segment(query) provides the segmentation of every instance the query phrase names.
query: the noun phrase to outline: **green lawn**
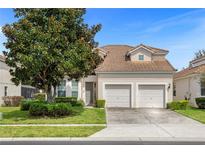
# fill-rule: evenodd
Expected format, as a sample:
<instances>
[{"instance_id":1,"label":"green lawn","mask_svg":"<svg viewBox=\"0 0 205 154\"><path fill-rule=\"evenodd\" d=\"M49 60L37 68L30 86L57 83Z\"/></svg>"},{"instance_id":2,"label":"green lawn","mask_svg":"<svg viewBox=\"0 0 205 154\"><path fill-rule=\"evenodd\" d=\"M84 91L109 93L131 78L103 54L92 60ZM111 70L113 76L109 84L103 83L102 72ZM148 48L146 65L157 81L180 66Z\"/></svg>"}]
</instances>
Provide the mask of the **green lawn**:
<instances>
[{"instance_id":1,"label":"green lawn","mask_svg":"<svg viewBox=\"0 0 205 154\"><path fill-rule=\"evenodd\" d=\"M176 112L188 117L198 121L202 123L205 123L205 109L190 108L186 109L188 110L175 110Z\"/></svg>"},{"instance_id":2,"label":"green lawn","mask_svg":"<svg viewBox=\"0 0 205 154\"><path fill-rule=\"evenodd\" d=\"M104 109L94 108L89 109L87 108L83 111L78 114L61 118L57 118L41 117L30 117L28 113L28 111L20 111L19 107L0 107L0 112L3 112L3 120L0 120L0 124L104 124L106 123L105 116L105 111Z\"/></svg>"},{"instance_id":3,"label":"green lawn","mask_svg":"<svg viewBox=\"0 0 205 154\"><path fill-rule=\"evenodd\" d=\"M67 127L49 126L50 127L44 126L1 126L0 129L0 137L86 137L91 135L98 131L99 131L105 127L102 126L92 126L80 127L82 126L74 127Z\"/></svg>"}]
</instances>

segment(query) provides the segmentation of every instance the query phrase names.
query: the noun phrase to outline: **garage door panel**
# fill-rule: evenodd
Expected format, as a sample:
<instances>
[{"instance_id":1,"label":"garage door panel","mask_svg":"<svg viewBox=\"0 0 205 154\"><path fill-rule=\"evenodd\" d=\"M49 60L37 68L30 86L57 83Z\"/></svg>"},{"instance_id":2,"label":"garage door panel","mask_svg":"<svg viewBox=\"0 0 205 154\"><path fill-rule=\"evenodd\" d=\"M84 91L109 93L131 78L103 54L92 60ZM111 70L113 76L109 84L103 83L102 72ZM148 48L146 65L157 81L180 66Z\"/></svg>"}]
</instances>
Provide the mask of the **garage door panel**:
<instances>
[{"instance_id":1,"label":"garage door panel","mask_svg":"<svg viewBox=\"0 0 205 154\"><path fill-rule=\"evenodd\" d=\"M141 107L156 108L163 108L164 106L164 86L160 85L140 85L139 88L139 96L138 94L139 100L138 98L139 102L139 106Z\"/></svg>"},{"instance_id":2,"label":"garage door panel","mask_svg":"<svg viewBox=\"0 0 205 154\"><path fill-rule=\"evenodd\" d=\"M105 96L107 107L130 107L130 100L131 94L130 96L131 86L129 85L112 85L110 84L105 86Z\"/></svg>"}]
</instances>

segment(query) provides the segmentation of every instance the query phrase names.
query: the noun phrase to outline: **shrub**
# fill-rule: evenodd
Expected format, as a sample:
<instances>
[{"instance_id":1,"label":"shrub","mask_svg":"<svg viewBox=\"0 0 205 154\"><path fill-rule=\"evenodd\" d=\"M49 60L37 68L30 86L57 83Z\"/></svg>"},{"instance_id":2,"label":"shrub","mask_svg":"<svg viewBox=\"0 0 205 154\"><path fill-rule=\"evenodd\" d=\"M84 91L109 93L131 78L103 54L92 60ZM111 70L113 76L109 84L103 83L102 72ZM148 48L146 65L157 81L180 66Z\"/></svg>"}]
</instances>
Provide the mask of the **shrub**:
<instances>
[{"instance_id":1,"label":"shrub","mask_svg":"<svg viewBox=\"0 0 205 154\"><path fill-rule=\"evenodd\" d=\"M77 102L77 97L56 97L55 100L56 103L70 103L73 107Z\"/></svg>"},{"instance_id":2,"label":"shrub","mask_svg":"<svg viewBox=\"0 0 205 154\"><path fill-rule=\"evenodd\" d=\"M62 103L49 103L51 104L47 103L48 104L42 103L31 103L30 106L29 110L29 114L32 116L44 116L57 117L69 115L72 113L72 106L70 104Z\"/></svg>"},{"instance_id":3,"label":"shrub","mask_svg":"<svg viewBox=\"0 0 205 154\"><path fill-rule=\"evenodd\" d=\"M15 106L13 107L19 106L21 101L24 97L22 96L6 96L2 97L2 98L4 102L5 106Z\"/></svg>"},{"instance_id":4,"label":"shrub","mask_svg":"<svg viewBox=\"0 0 205 154\"><path fill-rule=\"evenodd\" d=\"M47 115L48 111L48 109L47 104L41 103L31 103L30 106L29 110L29 114L33 116L43 116Z\"/></svg>"},{"instance_id":5,"label":"shrub","mask_svg":"<svg viewBox=\"0 0 205 154\"><path fill-rule=\"evenodd\" d=\"M43 104L48 103L46 101L32 100L22 100L21 102L21 106L20 110L24 111L28 111L30 107L31 104L36 103L45 103Z\"/></svg>"},{"instance_id":6,"label":"shrub","mask_svg":"<svg viewBox=\"0 0 205 154\"><path fill-rule=\"evenodd\" d=\"M84 103L85 104L83 100L79 100L74 104L73 105L73 106L84 107Z\"/></svg>"},{"instance_id":7,"label":"shrub","mask_svg":"<svg viewBox=\"0 0 205 154\"><path fill-rule=\"evenodd\" d=\"M104 108L105 106L105 100L96 100L96 107L100 108Z\"/></svg>"},{"instance_id":8,"label":"shrub","mask_svg":"<svg viewBox=\"0 0 205 154\"><path fill-rule=\"evenodd\" d=\"M196 103L198 107L198 108L203 109L205 109L205 97L198 97L200 98L195 98Z\"/></svg>"},{"instance_id":9,"label":"shrub","mask_svg":"<svg viewBox=\"0 0 205 154\"><path fill-rule=\"evenodd\" d=\"M69 115L72 113L72 106L69 104L63 103L59 103L57 104L51 104L47 105L48 109L48 111L47 115L50 116L57 117Z\"/></svg>"},{"instance_id":10,"label":"shrub","mask_svg":"<svg viewBox=\"0 0 205 154\"><path fill-rule=\"evenodd\" d=\"M167 108L171 109L172 110L185 110L186 109L188 104L188 100L181 100L177 101L174 101L167 104Z\"/></svg>"},{"instance_id":11,"label":"shrub","mask_svg":"<svg viewBox=\"0 0 205 154\"><path fill-rule=\"evenodd\" d=\"M30 107L30 105L31 103L27 101L22 101L21 104L20 110L23 111L28 111Z\"/></svg>"},{"instance_id":12,"label":"shrub","mask_svg":"<svg viewBox=\"0 0 205 154\"><path fill-rule=\"evenodd\" d=\"M45 101L46 95L45 93L36 93L35 95L34 93L34 98L40 101Z\"/></svg>"}]
</instances>

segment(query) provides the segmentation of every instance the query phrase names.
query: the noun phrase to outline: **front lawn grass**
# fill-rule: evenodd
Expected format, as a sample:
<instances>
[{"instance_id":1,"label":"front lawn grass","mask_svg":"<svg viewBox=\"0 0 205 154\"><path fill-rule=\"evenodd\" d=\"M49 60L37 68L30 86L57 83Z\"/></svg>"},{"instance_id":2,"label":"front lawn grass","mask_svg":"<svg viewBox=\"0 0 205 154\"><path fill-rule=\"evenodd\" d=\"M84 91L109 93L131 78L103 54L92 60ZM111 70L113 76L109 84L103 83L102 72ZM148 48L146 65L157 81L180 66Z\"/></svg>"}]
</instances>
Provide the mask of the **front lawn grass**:
<instances>
[{"instance_id":1,"label":"front lawn grass","mask_svg":"<svg viewBox=\"0 0 205 154\"><path fill-rule=\"evenodd\" d=\"M87 137L104 128L106 127L101 126L88 126L84 127L80 126L74 127L75 126L70 127L56 126L0 126L0 137Z\"/></svg>"},{"instance_id":2,"label":"front lawn grass","mask_svg":"<svg viewBox=\"0 0 205 154\"><path fill-rule=\"evenodd\" d=\"M86 108L82 111L78 113L77 112L81 109L75 108L75 111L78 114L76 114L69 116L59 118L43 117L30 117L28 111L20 111L20 108L18 107L0 107L0 112L4 113L3 114L3 120L0 120L0 124L104 124L106 123L105 116L105 111L104 109L94 108L89 108L91 109Z\"/></svg>"},{"instance_id":3,"label":"front lawn grass","mask_svg":"<svg viewBox=\"0 0 205 154\"><path fill-rule=\"evenodd\" d=\"M205 109L201 109L189 107L190 108L188 108L185 110L175 110L176 112L188 117L198 121L205 124Z\"/></svg>"}]
</instances>

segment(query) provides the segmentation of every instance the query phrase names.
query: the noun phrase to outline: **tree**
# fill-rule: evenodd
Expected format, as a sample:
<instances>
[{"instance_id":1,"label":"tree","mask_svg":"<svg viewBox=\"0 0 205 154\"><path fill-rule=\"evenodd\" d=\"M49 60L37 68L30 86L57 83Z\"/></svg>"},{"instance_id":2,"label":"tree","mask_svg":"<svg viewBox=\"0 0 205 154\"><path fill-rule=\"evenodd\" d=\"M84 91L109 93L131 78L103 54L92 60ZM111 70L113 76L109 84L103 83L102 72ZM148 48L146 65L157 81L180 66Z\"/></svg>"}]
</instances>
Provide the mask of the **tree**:
<instances>
[{"instance_id":1,"label":"tree","mask_svg":"<svg viewBox=\"0 0 205 154\"><path fill-rule=\"evenodd\" d=\"M65 75L69 76L69 80L74 79L78 80L83 77L85 77L93 72L102 59L98 55L98 53L92 50L98 45L94 38L97 32L101 30L101 25L99 24L91 26L91 27L84 23L83 16L87 11L84 9L14 9L15 15L18 19L18 21L11 24L7 24L2 28L3 32L7 38L7 40L4 44L7 50L3 52L6 57L6 63L11 67L10 72L12 76L12 80L17 86L21 83L26 83L44 90L47 94L47 99L50 103L53 100L52 87L56 87L64 77Z\"/></svg>"},{"instance_id":2,"label":"tree","mask_svg":"<svg viewBox=\"0 0 205 154\"><path fill-rule=\"evenodd\" d=\"M197 59L203 56L205 56L205 50L203 49L201 50L199 50L199 51L195 53L195 58L193 59Z\"/></svg>"}]
</instances>

